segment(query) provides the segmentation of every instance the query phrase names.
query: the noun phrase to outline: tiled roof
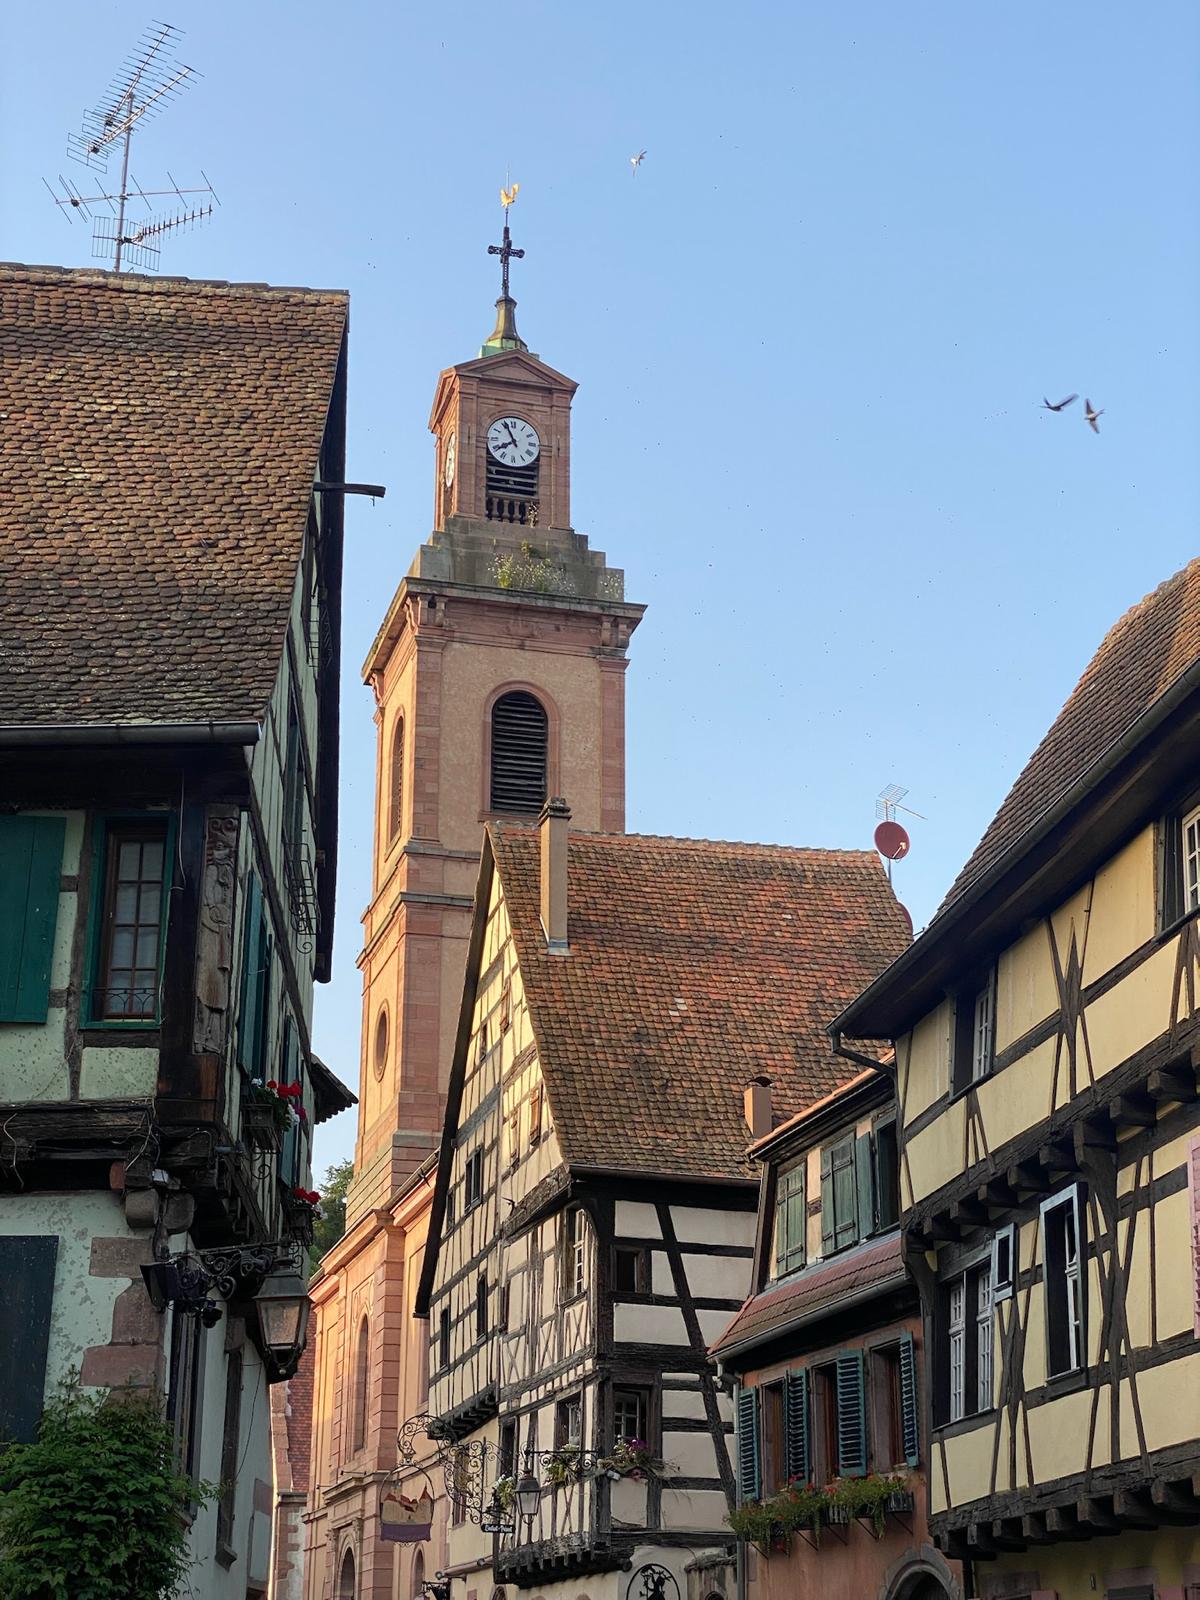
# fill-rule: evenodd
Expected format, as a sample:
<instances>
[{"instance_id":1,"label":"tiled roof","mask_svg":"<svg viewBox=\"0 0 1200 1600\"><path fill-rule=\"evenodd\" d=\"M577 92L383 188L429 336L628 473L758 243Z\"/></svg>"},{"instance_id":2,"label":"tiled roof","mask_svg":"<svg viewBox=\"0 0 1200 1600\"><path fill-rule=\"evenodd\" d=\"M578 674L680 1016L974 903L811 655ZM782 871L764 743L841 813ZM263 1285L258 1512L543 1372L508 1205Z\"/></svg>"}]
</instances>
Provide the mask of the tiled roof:
<instances>
[{"instance_id":1,"label":"tiled roof","mask_svg":"<svg viewBox=\"0 0 1200 1600\"><path fill-rule=\"evenodd\" d=\"M275 679L347 314L347 296L339 292L147 278L96 271L0 265L0 479L0 725L234 722L260 719Z\"/></svg>"},{"instance_id":2,"label":"tiled roof","mask_svg":"<svg viewBox=\"0 0 1200 1600\"><path fill-rule=\"evenodd\" d=\"M751 1178L742 1090L754 1075L772 1076L775 1115L782 1120L856 1073L857 1068L832 1055L825 1025L908 944L908 928L875 852L802 849L614 834L570 833L568 882L570 956L548 955L539 922L538 830L507 823L488 829L509 910L540 1062L567 1163L700 1178Z\"/></svg>"},{"instance_id":3,"label":"tiled roof","mask_svg":"<svg viewBox=\"0 0 1200 1600\"><path fill-rule=\"evenodd\" d=\"M1200 561L1198 557L1134 606L1110 629L1066 704L1022 771L976 849L953 884L940 909L945 910L1054 806L1200 659Z\"/></svg>"},{"instance_id":4,"label":"tiled roof","mask_svg":"<svg viewBox=\"0 0 1200 1600\"><path fill-rule=\"evenodd\" d=\"M893 1232L817 1263L794 1275L773 1284L746 1302L710 1349L716 1356L751 1342L758 1343L791 1327L813 1322L832 1311L849 1295L878 1285L881 1291L893 1280L905 1281L899 1232Z\"/></svg>"}]
</instances>

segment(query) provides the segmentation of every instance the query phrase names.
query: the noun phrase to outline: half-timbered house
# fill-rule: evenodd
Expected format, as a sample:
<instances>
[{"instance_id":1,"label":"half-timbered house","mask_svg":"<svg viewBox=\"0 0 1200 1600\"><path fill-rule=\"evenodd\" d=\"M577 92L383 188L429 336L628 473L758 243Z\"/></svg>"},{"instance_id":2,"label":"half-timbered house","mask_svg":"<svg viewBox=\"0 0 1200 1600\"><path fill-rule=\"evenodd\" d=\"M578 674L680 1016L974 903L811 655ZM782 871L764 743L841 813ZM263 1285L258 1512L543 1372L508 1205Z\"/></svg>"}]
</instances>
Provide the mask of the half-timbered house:
<instances>
[{"instance_id":1,"label":"half-timbered house","mask_svg":"<svg viewBox=\"0 0 1200 1600\"><path fill-rule=\"evenodd\" d=\"M346 298L343 294L12 266L0 267L0 343L6 371L6 418L0 440L0 964L0 1371L0 1436L32 1439L45 1401L74 1369L85 1389L142 1390L163 1397L182 1470L222 1487L218 1502L198 1508L188 1530L194 1582L212 1599L265 1595L270 1579L272 1484L267 1389L298 1361L303 1333L303 1247L311 1231L311 1126L354 1100L311 1052L313 986L330 975L336 857L341 498L319 490L344 479Z\"/></svg>"},{"instance_id":2,"label":"half-timbered house","mask_svg":"<svg viewBox=\"0 0 1200 1600\"><path fill-rule=\"evenodd\" d=\"M958 1574L929 1541L927 1517L927 1441L920 1417L918 1373L922 1340L917 1289L901 1258L895 1090L890 1073L866 1067L844 1086L797 1114L751 1147L763 1167L751 1296L712 1348L723 1371L736 1379L737 1471L745 1592L754 1600L783 1600L797 1594L846 1595L861 1600L942 1600L963 1595Z\"/></svg>"},{"instance_id":3,"label":"half-timbered house","mask_svg":"<svg viewBox=\"0 0 1200 1600\"><path fill-rule=\"evenodd\" d=\"M1193 562L1118 620L1022 773L927 931L837 1019L835 1034L895 1039L906 1257L922 1291L931 1446L931 1527L942 1550L974 1563L979 1594L1189 1598L1200 1583L1200 1363L1196 1243L1200 1036L1196 970L1200 961L1200 562Z\"/></svg>"},{"instance_id":4,"label":"half-timbered house","mask_svg":"<svg viewBox=\"0 0 1200 1600\"><path fill-rule=\"evenodd\" d=\"M747 1151L746 1109L770 1090L783 1117L835 1085L842 1065L831 1056L822 1028L862 975L877 971L908 942L903 917L874 854L571 832L565 802L550 800L537 827L491 823L486 833L419 1309L431 1319L430 1411L451 1465L450 1575L471 1593L488 1581L563 1597L683 1592L690 1558L733 1537L725 1520L734 1500L732 1403L707 1352L745 1296L751 1275L757 1182ZM536 1478L536 1510L517 1515L511 1498Z\"/></svg>"}]
</instances>

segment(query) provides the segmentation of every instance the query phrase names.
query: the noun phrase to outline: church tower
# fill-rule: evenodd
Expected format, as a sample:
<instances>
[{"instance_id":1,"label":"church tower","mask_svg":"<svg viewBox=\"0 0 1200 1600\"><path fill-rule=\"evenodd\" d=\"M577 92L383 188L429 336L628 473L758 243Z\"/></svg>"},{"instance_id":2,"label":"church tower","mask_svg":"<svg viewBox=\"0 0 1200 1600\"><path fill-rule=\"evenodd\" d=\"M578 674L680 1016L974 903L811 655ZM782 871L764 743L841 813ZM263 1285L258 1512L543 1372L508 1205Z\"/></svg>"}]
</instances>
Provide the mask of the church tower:
<instances>
[{"instance_id":1,"label":"church tower","mask_svg":"<svg viewBox=\"0 0 1200 1600\"><path fill-rule=\"evenodd\" d=\"M375 695L378 736L372 897L365 917L359 1127L347 1223L385 1206L438 1142L461 993L483 823L494 815L536 819L547 796L565 795L579 828L618 831L624 829L624 675L628 642L644 608L624 601L623 575L570 526L571 405L577 385L529 350L517 332L508 266L524 253L511 245L508 194L502 244L488 249L501 259L501 289L495 326L476 358L446 369L438 380L429 425L435 439L434 524L388 609L362 670Z\"/></svg>"}]
</instances>

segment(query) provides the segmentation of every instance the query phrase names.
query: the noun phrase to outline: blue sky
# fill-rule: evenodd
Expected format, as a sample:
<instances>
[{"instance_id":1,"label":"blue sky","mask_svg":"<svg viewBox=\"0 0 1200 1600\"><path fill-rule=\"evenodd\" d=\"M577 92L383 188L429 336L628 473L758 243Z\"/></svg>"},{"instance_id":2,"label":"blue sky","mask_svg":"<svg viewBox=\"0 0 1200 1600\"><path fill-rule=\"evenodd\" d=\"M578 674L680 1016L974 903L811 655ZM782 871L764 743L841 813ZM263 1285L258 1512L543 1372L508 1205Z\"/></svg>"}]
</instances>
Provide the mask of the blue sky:
<instances>
[{"instance_id":1,"label":"blue sky","mask_svg":"<svg viewBox=\"0 0 1200 1600\"><path fill-rule=\"evenodd\" d=\"M513 268L521 331L532 348L575 379L574 522L627 571L627 593L650 608L630 651L628 826L639 831L839 846L869 846L878 790L896 780L922 815L895 884L919 926L925 922L1111 621L1194 553L1200 496L1197 278L1200 14L1192 2L1014 4L648 3L410 6L174 0L163 16L187 31L177 53L204 77L134 145L137 179L211 177L223 203L214 224L164 246L163 270L191 276L345 287L352 291L349 475L388 484L386 502L348 505L341 873L334 981L318 999L316 1046L344 1078L357 1082L359 918L368 893L373 752L372 701L357 672L392 590L430 527L433 465L426 419L438 370L473 354L492 325L499 186L508 171L523 185L512 226L528 257ZM56 8L8 6L0 26L0 255L11 260L87 265L91 239L56 216L40 180L70 170L64 143L150 17L131 5L70 0ZM1058 417L1039 409L1075 389L1106 409L1098 438L1083 424L1081 401ZM321 1130L318 1166L352 1149L352 1117Z\"/></svg>"}]
</instances>

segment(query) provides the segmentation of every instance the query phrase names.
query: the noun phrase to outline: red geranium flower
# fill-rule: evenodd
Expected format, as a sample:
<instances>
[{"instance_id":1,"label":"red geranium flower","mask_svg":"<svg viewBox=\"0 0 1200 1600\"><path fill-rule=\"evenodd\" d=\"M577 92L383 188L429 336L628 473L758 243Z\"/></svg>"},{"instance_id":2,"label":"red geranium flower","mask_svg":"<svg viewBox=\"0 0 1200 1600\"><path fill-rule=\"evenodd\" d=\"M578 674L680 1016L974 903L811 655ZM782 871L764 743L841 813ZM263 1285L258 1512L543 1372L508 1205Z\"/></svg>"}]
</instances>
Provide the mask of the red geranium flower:
<instances>
[{"instance_id":1,"label":"red geranium flower","mask_svg":"<svg viewBox=\"0 0 1200 1600\"><path fill-rule=\"evenodd\" d=\"M279 1086L276 1080L268 1080L265 1086L268 1090L277 1091L279 1090Z\"/></svg>"}]
</instances>

